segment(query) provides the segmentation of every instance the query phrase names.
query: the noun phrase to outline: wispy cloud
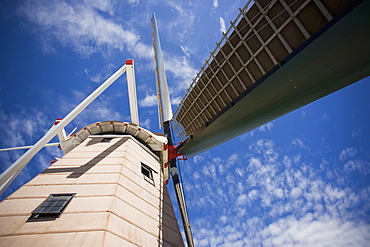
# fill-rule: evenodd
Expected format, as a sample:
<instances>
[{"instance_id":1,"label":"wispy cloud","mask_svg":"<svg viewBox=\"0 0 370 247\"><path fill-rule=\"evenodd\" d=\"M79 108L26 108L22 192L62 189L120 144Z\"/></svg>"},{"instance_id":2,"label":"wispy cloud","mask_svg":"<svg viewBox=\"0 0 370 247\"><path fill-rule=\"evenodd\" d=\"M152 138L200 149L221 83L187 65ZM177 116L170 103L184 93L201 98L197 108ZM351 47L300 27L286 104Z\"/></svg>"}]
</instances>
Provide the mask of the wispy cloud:
<instances>
[{"instance_id":1,"label":"wispy cloud","mask_svg":"<svg viewBox=\"0 0 370 247\"><path fill-rule=\"evenodd\" d=\"M141 120L139 124L141 124L139 125L145 128L150 129L151 127L151 119L149 118L144 119L146 120Z\"/></svg>"},{"instance_id":2,"label":"wispy cloud","mask_svg":"<svg viewBox=\"0 0 370 247\"><path fill-rule=\"evenodd\" d=\"M219 4L218 0L213 0L213 6L214 8L218 8Z\"/></svg>"},{"instance_id":3,"label":"wispy cloud","mask_svg":"<svg viewBox=\"0 0 370 247\"><path fill-rule=\"evenodd\" d=\"M354 148L347 148L341 152L339 157L341 161L344 161L350 158L356 157L354 156L357 154L357 150Z\"/></svg>"},{"instance_id":4,"label":"wispy cloud","mask_svg":"<svg viewBox=\"0 0 370 247\"><path fill-rule=\"evenodd\" d=\"M227 32L226 31L226 27L224 19L221 17L219 19L220 27L220 31L223 33Z\"/></svg>"},{"instance_id":5,"label":"wispy cloud","mask_svg":"<svg viewBox=\"0 0 370 247\"><path fill-rule=\"evenodd\" d=\"M34 137L44 133L53 125L53 120L48 119L46 115L37 108L28 108L17 112L17 114L7 113L0 108L0 119L1 127L2 131L0 132L1 136L1 145L4 147L13 147L26 145L30 145L34 144L28 142L34 138Z\"/></svg>"},{"instance_id":6,"label":"wispy cloud","mask_svg":"<svg viewBox=\"0 0 370 247\"><path fill-rule=\"evenodd\" d=\"M157 95L152 94L154 95L146 95L146 97L140 100L139 101L139 106L144 107L151 107L156 106L158 105L157 96ZM179 97L171 97L170 95L171 99L171 103L172 105L176 105L180 104L182 97L178 96Z\"/></svg>"},{"instance_id":7,"label":"wispy cloud","mask_svg":"<svg viewBox=\"0 0 370 247\"><path fill-rule=\"evenodd\" d=\"M149 107L156 106L158 104L157 101L157 96L155 95L147 95L145 98L139 101L139 105L142 107Z\"/></svg>"},{"instance_id":8,"label":"wispy cloud","mask_svg":"<svg viewBox=\"0 0 370 247\"><path fill-rule=\"evenodd\" d=\"M86 125L86 123L90 123L98 121L107 120L119 120L121 121L125 119L125 116L114 107L113 102L115 98L121 97L121 93L117 93L117 94L109 96L102 94L74 119L71 123L77 125L77 127L82 127ZM59 97L57 106L58 105L62 113L66 115L78 105L84 99L89 95L79 90L73 90L69 98Z\"/></svg>"},{"instance_id":9,"label":"wispy cloud","mask_svg":"<svg viewBox=\"0 0 370 247\"><path fill-rule=\"evenodd\" d=\"M169 76L173 76L176 82L170 89L171 91L175 93L175 95L179 93L188 88L188 87L192 81L193 78L195 77L196 71L189 60L184 56L183 57L173 56L169 54L165 54L165 60L164 58L166 71L169 72ZM171 78L172 77L167 78L170 80Z\"/></svg>"},{"instance_id":10,"label":"wispy cloud","mask_svg":"<svg viewBox=\"0 0 370 247\"><path fill-rule=\"evenodd\" d=\"M145 59L146 63L152 63L153 59L153 53L151 43L147 43L143 42L138 31L132 26L124 25L120 19L114 16L115 4L113 1L96 1L90 0L72 4L67 1L52 1L26 1L19 9L19 14L31 22L35 24L35 30L40 36L45 52L57 52L57 46L61 45L65 47L70 48L84 58L88 58L97 53L101 54L104 57L109 57L117 51L121 51L129 52L134 57L140 59ZM196 70L189 58L191 52L188 47L180 44L186 56L179 56L172 53L164 52L165 60L165 67L169 78L170 86L175 98L179 97L189 85L195 76ZM165 2L180 14L171 23L162 28L161 32L171 30L176 27L177 33L183 33L190 29L194 22L193 18L194 14L183 3L179 3L175 1L167 1ZM98 72L93 72L89 69L85 69L86 74L93 82L100 82L109 76L112 71L112 64L110 63ZM137 4L139 1L131 1L130 4ZM142 103L146 104L146 100Z\"/></svg>"},{"instance_id":11,"label":"wispy cloud","mask_svg":"<svg viewBox=\"0 0 370 247\"><path fill-rule=\"evenodd\" d=\"M171 97L171 104L174 105L179 105L181 103L182 97L180 96L178 97Z\"/></svg>"},{"instance_id":12,"label":"wispy cloud","mask_svg":"<svg viewBox=\"0 0 370 247\"><path fill-rule=\"evenodd\" d=\"M87 58L97 52L107 55L115 49L122 51L126 49L141 57L148 57L150 54L151 47L142 43L139 36L135 30L125 28L112 18L100 14L97 10L113 15L113 4L109 1L84 1L73 5L66 1L27 1L19 8L19 13L30 21L36 24L42 39L48 42L44 47L49 48L45 51L56 50L51 48L54 45L52 39L64 46L72 47L72 49L83 57Z\"/></svg>"},{"instance_id":13,"label":"wispy cloud","mask_svg":"<svg viewBox=\"0 0 370 247\"><path fill-rule=\"evenodd\" d=\"M363 132L363 129L354 129L352 132L352 137L356 137L360 136Z\"/></svg>"},{"instance_id":14,"label":"wispy cloud","mask_svg":"<svg viewBox=\"0 0 370 247\"><path fill-rule=\"evenodd\" d=\"M92 81L97 83L101 83L112 75L114 71L115 67L116 66L112 63L108 63L107 65L103 67L100 71L92 75L89 69L85 69L85 73L89 78Z\"/></svg>"},{"instance_id":15,"label":"wispy cloud","mask_svg":"<svg viewBox=\"0 0 370 247\"><path fill-rule=\"evenodd\" d=\"M273 126L273 124L274 123L270 122L268 123L267 123L259 127L258 130L262 132L270 131Z\"/></svg>"},{"instance_id":16,"label":"wispy cloud","mask_svg":"<svg viewBox=\"0 0 370 247\"><path fill-rule=\"evenodd\" d=\"M304 144L303 140L302 140L298 138L294 139L291 143L291 147L295 148L299 148L304 149L308 151L310 151L310 148Z\"/></svg>"}]
</instances>

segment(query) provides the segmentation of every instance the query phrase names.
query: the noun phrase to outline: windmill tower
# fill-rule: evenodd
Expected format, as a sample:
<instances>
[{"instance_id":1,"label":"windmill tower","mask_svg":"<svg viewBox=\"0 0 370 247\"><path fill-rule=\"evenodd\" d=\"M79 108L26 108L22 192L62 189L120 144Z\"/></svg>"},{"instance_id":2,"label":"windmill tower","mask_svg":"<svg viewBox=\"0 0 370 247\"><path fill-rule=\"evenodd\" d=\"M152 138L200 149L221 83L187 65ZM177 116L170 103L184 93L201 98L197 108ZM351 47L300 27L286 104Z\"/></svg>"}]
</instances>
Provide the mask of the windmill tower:
<instances>
[{"instance_id":1,"label":"windmill tower","mask_svg":"<svg viewBox=\"0 0 370 247\"><path fill-rule=\"evenodd\" d=\"M89 243L136 245L182 245L181 235L174 218L163 184L171 173L183 219L188 245L193 245L175 159L178 154L193 156L357 81L369 75L370 37L369 0L342 1L338 2L314 0L298 1L264 1L260 0L247 3L211 54L185 95L173 118L170 110L159 43L155 42L158 94L160 99L159 110L166 137L141 129L133 114L132 123L113 121L95 123L87 126L71 137L64 139L63 128L80 110L79 106L56 125L12 167L0 179L5 188L25 165L32 155L48 143L50 136L60 135L62 147L67 153L63 158L3 202L0 207L0 216L2 220L1 241L7 245L19 245L21 240L34 245L56 239L63 239L63 243L80 245ZM170 129L172 125L183 142L179 147L173 147ZM158 36L153 16L153 40ZM82 108L94 99L94 94L82 103ZM112 80L125 71L125 67L114 75ZM135 101L131 100L130 109L135 109ZM40 194L28 192L37 188ZM112 82L108 79L102 90ZM74 222L74 216L83 217ZM35 225L42 229L37 233ZM31 206L25 202L33 202Z\"/></svg>"},{"instance_id":2,"label":"windmill tower","mask_svg":"<svg viewBox=\"0 0 370 247\"><path fill-rule=\"evenodd\" d=\"M54 245L63 246L183 246L183 242L165 184L161 160L162 150L167 140L164 136L160 136L141 128L134 124L115 121L109 121L90 124L82 129L63 143L64 148L71 150L60 159L5 200L0 204L1 232L0 242L2 246L50 246Z\"/></svg>"}]
</instances>

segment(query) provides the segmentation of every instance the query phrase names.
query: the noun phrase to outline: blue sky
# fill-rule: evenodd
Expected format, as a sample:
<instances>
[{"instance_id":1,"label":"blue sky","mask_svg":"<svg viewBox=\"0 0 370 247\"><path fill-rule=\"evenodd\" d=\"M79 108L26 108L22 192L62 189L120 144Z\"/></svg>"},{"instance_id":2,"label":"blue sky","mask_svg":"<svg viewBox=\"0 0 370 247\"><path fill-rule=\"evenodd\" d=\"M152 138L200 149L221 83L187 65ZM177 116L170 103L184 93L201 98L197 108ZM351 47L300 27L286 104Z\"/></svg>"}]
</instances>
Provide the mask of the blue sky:
<instances>
[{"instance_id":1,"label":"blue sky","mask_svg":"<svg viewBox=\"0 0 370 247\"><path fill-rule=\"evenodd\" d=\"M180 162L190 220L196 246L366 246L370 239L370 98L370 78L366 78L335 93L186 161ZM0 148L34 144L51 126L56 118L63 117L129 58L135 59L136 80L138 92L140 125L153 131L160 132L155 97L155 80L151 40L150 17L156 11L173 107L174 111L179 101L198 70L222 36L222 32L235 17L246 1L196 0L192 1L92 0L77 1L57 0L28 0L12 1L0 1L0 60ZM129 121L129 113L126 81L124 76L114 84L66 128L68 133L76 127L81 128L96 121L107 120ZM7 196L48 166L53 157L62 155L57 148L44 148L30 163L1 198ZM22 151L0 152L0 172L4 171L21 155ZM170 195L175 199L171 184Z\"/></svg>"}]
</instances>

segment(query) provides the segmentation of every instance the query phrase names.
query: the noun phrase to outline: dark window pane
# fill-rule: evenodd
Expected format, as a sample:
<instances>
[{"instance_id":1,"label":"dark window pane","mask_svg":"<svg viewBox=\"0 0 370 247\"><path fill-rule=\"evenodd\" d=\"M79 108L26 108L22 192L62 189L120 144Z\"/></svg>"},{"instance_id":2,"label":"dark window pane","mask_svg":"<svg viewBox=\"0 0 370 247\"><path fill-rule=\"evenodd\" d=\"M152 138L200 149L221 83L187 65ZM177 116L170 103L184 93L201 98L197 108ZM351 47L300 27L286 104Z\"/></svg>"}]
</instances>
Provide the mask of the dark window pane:
<instances>
[{"instance_id":1,"label":"dark window pane","mask_svg":"<svg viewBox=\"0 0 370 247\"><path fill-rule=\"evenodd\" d=\"M103 138L101 142L109 142L114 138Z\"/></svg>"},{"instance_id":2,"label":"dark window pane","mask_svg":"<svg viewBox=\"0 0 370 247\"><path fill-rule=\"evenodd\" d=\"M41 205L47 207L48 206L52 206L58 201L48 201L43 204Z\"/></svg>"},{"instance_id":3,"label":"dark window pane","mask_svg":"<svg viewBox=\"0 0 370 247\"><path fill-rule=\"evenodd\" d=\"M50 213L60 213L63 207L50 207L48 211Z\"/></svg>"},{"instance_id":4,"label":"dark window pane","mask_svg":"<svg viewBox=\"0 0 370 247\"><path fill-rule=\"evenodd\" d=\"M49 208L50 207L42 207L44 206L40 207L41 208L37 211L38 213L47 212Z\"/></svg>"},{"instance_id":5,"label":"dark window pane","mask_svg":"<svg viewBox=\"0 0 370 247\"><path fill-rule=\"evenodd\" d=\"M57 206L62 207L68 202L64 200L59 200L61 201L56 202L54 206Z\"/></svg>"},{"instance_id":6,"label":"dark window pane","mask_svg":"<svg viewBox=\"0 0 370 247\"><path fill-rule=\"evenodd\" d=\"M141 163L141 170L142 174L152 180L153 180L153 173L152 175L153 171L152 168L143 163Z\"/></svg>"},{"instance_id":7,"label":"dark window pane","mask_svg":"<svg viewBox=\"0 0 370 247\"><path fill-rule=\"evenodd\" d=\"M31 216L30 219L48 218L52 219L58 217L63 211L71 199L73 198L74 194L60 194L58 195L52 194L33 211Z\"/></svg>"}]
</instances>

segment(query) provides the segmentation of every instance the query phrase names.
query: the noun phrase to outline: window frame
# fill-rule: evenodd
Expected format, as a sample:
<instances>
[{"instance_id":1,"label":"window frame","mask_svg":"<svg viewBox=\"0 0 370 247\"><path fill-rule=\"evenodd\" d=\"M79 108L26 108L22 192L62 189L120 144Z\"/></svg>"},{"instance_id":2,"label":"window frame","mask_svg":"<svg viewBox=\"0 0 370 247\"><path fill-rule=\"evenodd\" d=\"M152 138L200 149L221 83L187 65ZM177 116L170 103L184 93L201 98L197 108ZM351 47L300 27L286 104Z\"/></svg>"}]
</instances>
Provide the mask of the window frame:
<instances>
[{"instance_id":1,"label":"window frame","mask_svg":"<svg viewBox=\"0 0 370 247\"><path fill-rule=\"evenodd\" d=\"M77 193L62 193L60 194L51 194L38 206L31 212L31 217L30 215L29 220L41 220L54 219L59 218L72 199L76 194ZM65 197L67 198L62 198Z\"/></svg>"},{"instance_id":2,"label":"window frame","mask_svg":"<svg viewBox=\"0 0 370 247\"><path fill-rule=\"evenodd\" d=\"M104 138L106 137L102 138L101 142L104 143L109 143L114 139L112 138Z\"/></svg>"},{"instance_id":3,"label":"window frame","mask_svg":"<svg viewBox=\"0 0 370 247\"><path fill-rule=\"evenodd\" d=\"M156 173L157 173L156 171L149 166L142 162L141 163L141 172L143 175L145 180L151 183L155 186L154 181L154 177L153 172ZM142 172L145 171L146 173Z\"/></svg>"}]
</instances>

